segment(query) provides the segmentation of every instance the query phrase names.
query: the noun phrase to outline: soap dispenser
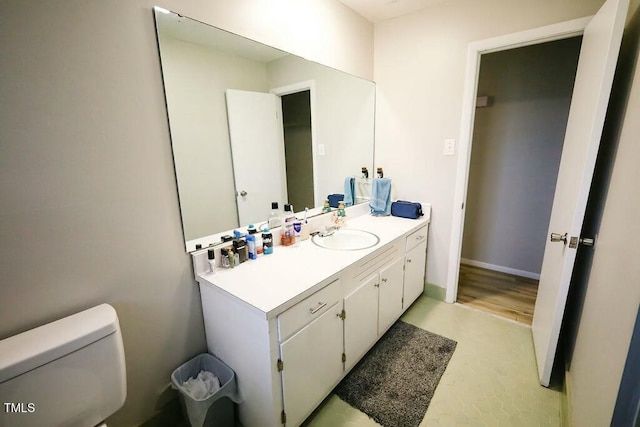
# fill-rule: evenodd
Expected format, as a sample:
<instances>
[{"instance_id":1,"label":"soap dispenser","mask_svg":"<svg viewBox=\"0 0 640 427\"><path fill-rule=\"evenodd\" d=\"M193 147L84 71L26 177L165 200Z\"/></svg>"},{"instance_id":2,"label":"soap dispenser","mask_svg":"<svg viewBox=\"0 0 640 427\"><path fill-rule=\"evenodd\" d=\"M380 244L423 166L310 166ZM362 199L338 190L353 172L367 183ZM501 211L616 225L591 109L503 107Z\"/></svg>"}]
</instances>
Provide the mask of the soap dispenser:
<instances>
[{"instance_id":1,"label":"soap dispenser","mask_svg":"<svg viewBox=\"0 0 640 427\"><path fill-rule=\"evenodd\" d=\"M340 201L338 205L338 216L343 218L346 217L345 206L343 201Z\"/></svg>"},{"instance_id":2,"label":"soap dispenser","mask_svg":"<svg viewBox=\"0 0 640 427\"><path fill-rule=\"evenodd\" d=\"M344 203L343 201L339 201L338 208L336 214L335 220L335 224L337 227L341 227L345 225L346 223L346 213Z\"/></svg>"}]
</instances>

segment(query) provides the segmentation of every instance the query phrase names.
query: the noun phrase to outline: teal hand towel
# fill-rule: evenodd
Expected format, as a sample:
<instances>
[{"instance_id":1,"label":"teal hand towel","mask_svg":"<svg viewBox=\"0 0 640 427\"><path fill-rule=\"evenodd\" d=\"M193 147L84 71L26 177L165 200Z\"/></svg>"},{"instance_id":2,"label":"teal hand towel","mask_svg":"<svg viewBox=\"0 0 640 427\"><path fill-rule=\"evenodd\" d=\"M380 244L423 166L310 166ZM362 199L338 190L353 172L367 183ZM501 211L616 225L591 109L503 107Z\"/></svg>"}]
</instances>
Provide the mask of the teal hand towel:
<instances>
[{"instance_id":1,"label":"teal hand towel","mask_svg":"<svg viewBox=\"0 0 640 427\"><path fill-rule=\"evenodd\" d=\"M371 198L369 205L371 209L371 215L380 216L390 215L391 205L391 179L387 178L374 178L372 184Z\"/></svg>"},{"instance_id":2,"label":"teal hand towel","mask_svg":"<svg viewBox=\"0 0 640 427\"><path fill-rule=\"evenodd\" d=\"M355 200L355 177L346 177L344 184L344 205L347 207L353 205Z\"/></svg>"}]
</instances>

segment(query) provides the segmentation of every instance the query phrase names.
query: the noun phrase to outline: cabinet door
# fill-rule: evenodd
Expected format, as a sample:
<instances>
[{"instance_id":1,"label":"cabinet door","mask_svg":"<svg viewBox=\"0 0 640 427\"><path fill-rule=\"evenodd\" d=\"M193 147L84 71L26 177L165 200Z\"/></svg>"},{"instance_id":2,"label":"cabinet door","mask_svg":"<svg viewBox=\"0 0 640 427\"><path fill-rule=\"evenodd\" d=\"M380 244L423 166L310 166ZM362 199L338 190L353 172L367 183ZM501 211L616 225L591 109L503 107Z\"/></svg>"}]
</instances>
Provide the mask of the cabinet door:
<instances>
[{"instance_id":1,"label":"cabinet door","mask_svg":"<svg viewBox=\"0 0 640 427\"><path fill-rule=\"evenodd\" d=\"M339 317L343 304L337 303L323 314L280 345L280 352L283 363L282 377L284 406L288 426L298 426L304 419L321 401L338 381L343 372L342 354L343 350L343 320Z\"/></svg>"},{"instance_id":2,"label":"cabinet door","mask_svg":"<svg viewBox=\"0 0 640 427\"><path fill-rule=\"evenodd\" d=\"M379 274L377 273L368 278L353 292L344 299L344 307L346 315L344 322L344 342L346 359L345 366L347 370L351 368L371 346L376 341L378 334L378 298Z\"/></svg>"},{"instance_id":3,"label":"cabinet door","mask_svg":"<svg viewBox=\"0 0 640 427\"><path fill-rule=\"evenodd\" d=\"M378 331L378 335L383 334L399 317L402 313L403 281L403 272L404 258L399 258L390 265L384 268L380 272L379 302Z\"/></svg>"},{"instance_id":4,"label":"cabinet door","mask_svg":"<svg viewBox=\"0 0 640 427\"><path fill-rule=\"evenodd\" d=\"M403 309L408 308L424 291L426 252L427 243L425 240L424 242L415 247L406 254L405 259L404 284L404 288Z\"/></svg>"}]
</instances>

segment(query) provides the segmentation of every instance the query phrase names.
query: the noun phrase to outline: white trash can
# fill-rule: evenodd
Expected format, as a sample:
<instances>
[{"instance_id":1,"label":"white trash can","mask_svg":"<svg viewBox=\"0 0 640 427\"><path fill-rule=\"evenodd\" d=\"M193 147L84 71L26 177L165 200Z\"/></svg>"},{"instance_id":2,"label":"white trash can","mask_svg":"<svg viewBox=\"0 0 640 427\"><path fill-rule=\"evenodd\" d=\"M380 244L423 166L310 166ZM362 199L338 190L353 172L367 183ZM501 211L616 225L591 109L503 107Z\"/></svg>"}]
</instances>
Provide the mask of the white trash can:
<instances>
[{"instance_id":1,"label":"white trash can","mask_svg":"<svg viewBox=\"0 0 640 427\"><path fill-rule=\"evenodd\" d=\"M232 369L223 362L210 354L204 353L195 357L174 370L171 377L173 387L180 392L180 402L185 416L192 427L214 426L219 427L235 427L235 403L240 403L241 399L238 392L235 375ZM194 398L183 385L188 379L197 377L201 371L209 371L219 379L221 389L202 399Z\"/></svg>"}]
</instances>

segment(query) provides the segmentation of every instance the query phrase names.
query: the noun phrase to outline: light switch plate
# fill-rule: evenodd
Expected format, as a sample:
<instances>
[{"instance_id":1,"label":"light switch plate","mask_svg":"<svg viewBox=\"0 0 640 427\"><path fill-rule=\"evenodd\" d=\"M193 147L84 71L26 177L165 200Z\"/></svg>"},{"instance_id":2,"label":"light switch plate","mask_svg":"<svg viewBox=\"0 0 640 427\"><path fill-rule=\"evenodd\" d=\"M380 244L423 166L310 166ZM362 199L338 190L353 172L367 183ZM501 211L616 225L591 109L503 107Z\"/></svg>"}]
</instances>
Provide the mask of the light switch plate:
<instances>
[{"instance_id":1,"label":"light switch plate","mask_svg":"<svg viewBox=\"0 0 640 427\"><path fill-rule=\"evenodd\" d=\"M318 144L318 153L320 156L324 156L325 154L325 145L323 144Z\"/></svg>"},{"instance_id":2,"label":"light switch plate","mask_svg":"<svg viewBox=\"0 0 640 427\"><path fill-rule=\"evenodd\" d=\"M444 147L443 154L447 156L453 156L455 153L455 139L448 139L444 140Z\"/></svg>"}]
</instances>

